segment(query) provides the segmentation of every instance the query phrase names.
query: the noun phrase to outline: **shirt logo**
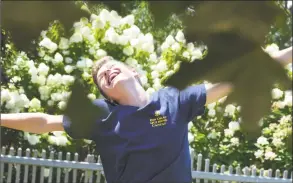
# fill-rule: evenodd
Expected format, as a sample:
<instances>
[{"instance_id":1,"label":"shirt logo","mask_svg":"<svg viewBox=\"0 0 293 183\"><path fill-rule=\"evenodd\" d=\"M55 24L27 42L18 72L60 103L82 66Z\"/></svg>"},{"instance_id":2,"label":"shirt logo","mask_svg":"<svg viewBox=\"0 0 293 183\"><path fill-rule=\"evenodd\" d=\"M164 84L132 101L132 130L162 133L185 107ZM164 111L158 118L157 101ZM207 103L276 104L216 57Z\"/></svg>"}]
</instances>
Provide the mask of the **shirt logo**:
<instances>
[{"instance_id":1,"label":"shirt logo","mask_svg":"<svg viewBox=\"0 0 293 183\"><path fill-rule=\"evenodd\" d=\"M155 110L155 115L156 117L160 116L160 111L158 109L156 112Z\"/></svg>"},{"instance_id":2,"label":"shirt logo","mask_svg":"<svg viewBox=\"0 0 293 183\"><path fill-rule=\"evenodd\" d=\"M155 111L154 116L155 117L150 119L150 123L152 126L153 127L165 126L167 122L167 116L165 116L161 115L160 111L159 110Z\"/></svg>"}]
</instances>

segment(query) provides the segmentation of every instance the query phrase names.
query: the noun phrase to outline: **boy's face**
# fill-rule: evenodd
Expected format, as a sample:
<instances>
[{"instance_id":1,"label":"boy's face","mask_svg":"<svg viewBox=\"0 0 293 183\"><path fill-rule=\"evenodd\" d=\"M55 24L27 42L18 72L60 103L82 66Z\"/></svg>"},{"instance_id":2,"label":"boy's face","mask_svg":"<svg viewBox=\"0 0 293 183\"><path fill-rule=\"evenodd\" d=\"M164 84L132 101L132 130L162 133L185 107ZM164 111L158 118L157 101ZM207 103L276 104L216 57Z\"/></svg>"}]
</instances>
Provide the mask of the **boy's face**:
<instances>
[{"instance_id":1,"label":"boy's face","mask_svg":"<svg viewBox=\"0 0 293 183\"><path fill-rule=\"evenodd\" d=\"M109 61L104 64L100 68L97 73L97 82L99 86L107 96L114 100L119 100L119 96L121 96L121 92L124 92L132 89L132 85L134 87L137 81L136 77L138 77L138 73L133 69L132 69L124 64L116 61Z\"/></svg>"}]
</instances>

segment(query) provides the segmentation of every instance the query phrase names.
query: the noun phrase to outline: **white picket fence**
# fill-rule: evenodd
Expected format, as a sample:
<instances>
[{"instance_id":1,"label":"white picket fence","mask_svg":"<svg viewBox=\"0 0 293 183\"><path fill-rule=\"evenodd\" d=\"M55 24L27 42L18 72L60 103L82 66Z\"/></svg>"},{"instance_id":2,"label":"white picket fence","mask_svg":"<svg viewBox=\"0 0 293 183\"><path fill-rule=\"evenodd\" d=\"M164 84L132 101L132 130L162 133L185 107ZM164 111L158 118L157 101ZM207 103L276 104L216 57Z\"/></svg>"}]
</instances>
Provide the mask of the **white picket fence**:
<instances>
[{"instance_id":1,"label":"white picket fence","mask_svg":"<svg viewBox=\"0 0 293 183\"><path fill-rule=\"evenodd\" d=\"M1 183L29 183L27 182L36 183L64 183L97 183L106 182L103 175L103 168L99 157L97 158L93 155L87 155L87 161L79 162L77 153L74 154L74 160L71 160L71 153L66 153L66 160L62 160L62 152L58 152L58 159L54 159L55 153L51 151L48 159L46 156L47 152L43 150L40 154L35 149L32 154L31 149L26 149L26 156L22 156L22 148L17 149L17 153L15 156L15 150L11 147L8 154L6 154L7 149L3 146L1 152L0 177ZM216 163L211 166L209 159L205 159L203 168L203 157L199 153L196 157L192 151L192 160L196 160L196 167L192 167L192 176L195 183L249 183L292 183L292 171L290 178L287 170L282 173L278 170L266 170L253 168L251 169L247 167L243 169L238 166L234 171L232 166L229 166L227 170L224 164L220 168L220 172L218 172ZM38 159L38 153L42 157ZM57 175L52 173L57 171ZM212 172L209 171L212 166Z\"/></svg>"}]
</instances>

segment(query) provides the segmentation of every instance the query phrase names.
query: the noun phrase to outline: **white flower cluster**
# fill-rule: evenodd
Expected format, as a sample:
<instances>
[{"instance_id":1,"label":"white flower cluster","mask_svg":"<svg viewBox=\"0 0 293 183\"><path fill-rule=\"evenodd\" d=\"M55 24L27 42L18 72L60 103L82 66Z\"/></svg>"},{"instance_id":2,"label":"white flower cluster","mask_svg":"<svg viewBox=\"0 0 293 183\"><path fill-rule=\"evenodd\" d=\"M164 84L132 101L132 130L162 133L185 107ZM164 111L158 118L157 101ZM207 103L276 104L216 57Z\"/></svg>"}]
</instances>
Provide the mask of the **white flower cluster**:
<instances>
[{"instance_id":1,"label":"white flower cluster","mask_svg":"<svg viewBox=\"0 0 293 183\"><path fill-rule=\"evenodd\" d=\"M226 106L225 111L225 115L230 116L236 115L235 114L235 112L238 110L236 109L240 109L235 106L231 104L230 104Z\"/></svg>"},{"instance_id":2,"label":"white flower cluster","mask_svg":"<svg viewBox=\"0 0 293 183\"><path fill-rule=\"evenodd\" d=\"M199 48L195 47L193 43L189 43L186 45L185 46L186 40L182 31L180 31L182 30L178 31L175 37L175 40L174 37L171 35L169 35L160 47L162 52L170 50L176 52L178 52L182 50L183 48L183 51L182 56L189 60L191 60L198 59L202 57L202 50Z\"/></svg>"},{"instance_id":3,"label":"white flower cluster","mask_svg":"<svg viewBox=\"0 0 293 183\"><path fill-rule=\"evenodd\" d=\"M49 38L45 37L45 36L44 34L44 38L39 44L39 46L43 47L47 49L48 49L49 52L52 53L56 51L58 47L56 43L52 42Z\"/></svg>"},{"instance_id":4,"label":"white flower cluster","mask_svg":"<svg viewBox=\"0 0 293 183\"><path fill-rule=\"evenodd\" d=\"M273 160L278 157L277 156L278 154L282 154L281 152L283 151L285 144L285 140L292 132L292 116L290 115L285 115L287 116L282 116L278 121L278 123L270 123L268 127L262 129L263 136L259 137L257 140L256 145L259 149L254 153L255 157L261 159L262 161L267 160Z\"/></svg>"},{"instance_id":5,"label":"white flower cluster","mask_svg":"<svg viewBox=\"0 0 293 183\"><path fill-rule=\"evenodd\" d=\"M207 105L208 112L208 116L213 117L215 117L216 113L215 106L216 106L216 102L212 103Z\"/></svg>"},{"instance_id":6,"label":"white flower cluster","mask_svg":"<svg viewBox=\"0 0 293 183\"><path fill-rule=\"evenodd\" d=\"M29 73L31 76L31 82L33 83L41 86L46 84L46 77L49 71L49 67L46 64L42 63L37 67L35 65L34 61L30 60L27 64L27 65L29 68Z\"/></svg>"},{"instance_id":7,"label":"white flower cluster","mask_svg":"<svg viewBox=\"0 0 293 183\"><path fill-rule=\"evenodd\" d=\"M5 106L5 109L9 112L15 113L27 111L37 111L41 109L41 104L38 98L34 98L30 100L24 90L23 86L17 87L13 84L9 82L8 87L4 86L1 91L1 106ZM34 61L28 59L27 55L23 52L20 52L16 58L15 65L6 73L14 75L11 80L14 82L20 82L23 78L20 76L26 75L27 71L31 77L31 83L40 84L45 84L45 77L49 70L49 69L45 64L41 64L36 69Z\"/></svg>"},{"instance_id":8,"label":"white flower cluster","mask_svg":"<svg viewBox=\"0 0 293 183\"><path fill-rule=\"evenodd\" d=\"M69 141L65 135L64 132L60 131L56 131L52 132L53 134L54 135L50 135L48 138L48 141L52 144L59 146L66 146Z\"/></svg>"},{"instance_id":9,"label":"white flower cluster","mask_svg":"<svg viewBox=\"0 0 293 183\"><path fill-rule=\"evenodd\" d=\"M239 122L235 121L231 121L228 125L228 128L226 129L224 129L224 134L227 139L230 139L230 142L232 146L238 146L239 144L239 139L238 137L234 137L234 133L239 130L240 130L240 126Z\"/></svg>"},{"instance_id":10,"label":"white flower cluster","mask_svg":"<svg viewBox=\"0 0 293 183\"><path fill-rule=\"evenodd\" d=\"M22 89L18 91L15 88L14 90L10 89L4 89L6 88L2 89L1 90L1 106L5 105L5 108L10 112L15 113L22 112L24 109L29 107L31 103L31 102L27 97L23 90L24 89Z\"/></svg>"},{"instance_id":11,"label":"white flower cluster","mask_svg":"<svg viewBox=\"0 0 293 183\"><path fill-rule=\"evenodd\" d=\"M35 145L39 143L40 141L40 136L38 135L30 134L26 132L24 134L24 139L28 141L30 145Z\"/></svg>"},{"instance_id":12,"label":"white flower cluster","mask_svg":"<svg viewBox=\"0 0 293 183\"><path fill-rule=\"evenodd\" d=\"M38 90L40 94L40 99L47 102L48 106L52 106L57 102L58 102L58 106L60 109L64 109L67 99L69 98L70 92L65 89L74 82L74 77L66 74L62 75L58 73L52 74L47 75L48 73L49 68L43 63L41 63L38 68L37 72L32 72L32 83L38 84ZM33 64L30 68L34 69ZM34 78L38 78L35 81Z\"/></svg>"},{"instance_id":13,"label":"white flower cluster","mask_svg":"<svg viewBox=\"0 0 293 183\"><path fill-rule=\"evenodd\" d=\"M273 97L276 101L274 101L272 107L274 108L272 109L276 109L280 110L285 108L286 107L292 107L292 91L285 91L285 92L278 89L274 89L272 93Z\"/></svg>"}]
</instances>

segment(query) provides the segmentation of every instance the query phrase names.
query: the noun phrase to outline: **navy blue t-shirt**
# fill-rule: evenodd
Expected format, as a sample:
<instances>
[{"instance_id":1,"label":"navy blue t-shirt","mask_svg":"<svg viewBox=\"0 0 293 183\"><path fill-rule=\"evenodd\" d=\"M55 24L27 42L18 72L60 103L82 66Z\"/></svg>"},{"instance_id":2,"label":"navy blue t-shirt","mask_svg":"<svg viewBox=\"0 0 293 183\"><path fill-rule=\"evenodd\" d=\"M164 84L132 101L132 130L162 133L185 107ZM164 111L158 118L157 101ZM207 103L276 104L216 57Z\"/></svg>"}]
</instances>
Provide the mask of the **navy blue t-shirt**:
<instances>
[{"instance_id":1,"label":"navy blue t-shirt","mask_svg":"<svg viewBox=\"0 0 293 183\"><path fill-rule=\"evenodd\" d=\"M101 157L105 175L108 183L118 182L125 183L150 182L167 182L186 183L192 181L191 174L191 163L188 138L188 123L197 116L203 114L206 101L206 90L204 84L189 87L181 91L170 87L159 90L152 95L149 103L145 106L140 108L138 107L121 105L113 106L102 99L94 100L95 105L102 107L107 111L101 118L92 122L91 132L85 131L72 131L74 125L65 117L63 121L65 131L73 138L83 138L92 140L96 143L97 149Z\"/></svg>"}]
</instances>

